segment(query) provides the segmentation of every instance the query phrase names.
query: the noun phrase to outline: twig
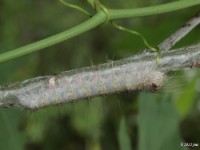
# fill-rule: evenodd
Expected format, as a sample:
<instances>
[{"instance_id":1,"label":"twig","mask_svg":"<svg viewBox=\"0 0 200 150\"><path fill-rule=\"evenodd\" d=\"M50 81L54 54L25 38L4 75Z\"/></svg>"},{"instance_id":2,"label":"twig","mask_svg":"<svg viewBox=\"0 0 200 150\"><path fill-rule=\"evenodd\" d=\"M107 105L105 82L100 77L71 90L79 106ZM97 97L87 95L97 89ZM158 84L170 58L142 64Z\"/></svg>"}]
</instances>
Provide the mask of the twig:
<instances>
[{"instance_id":1,"label":"twig","mask_svg":"<svg viewBox=\"0 0 200 150\"><path fill-rule=\"evenodd\" d=\"M200 12L198 12L193 18L188 21L179 29L169 37L161 43L160 43L158 47L162 50L165 51L169 50L170 49L186 35L199 24L200 24Z\"/></svg>"},{"instance_id":2,"label":"twig","mask_svg":"<svg viewBox=\"0 0 200 150\"><path fill-rule=\"evenodd\" d=\"M200 53L200 44L186 48L182 48L163 52L158 65L155 62L156 53L150 53L146 52L132 57L117 61L96 66L83 68L81 69L64 72L58 75L54 76L48 76L40 77L9 85L0 87L0 107L11 107L17 105L30 109L37 109L54 105L66 103L75 102L83 99L101 95L116 93L124 91L130 91L144 89L153 90L157 90L163 85L166 80L165 73L172 70L175 70L187 67L199 67Z\"/></svg>"}]
</instances>

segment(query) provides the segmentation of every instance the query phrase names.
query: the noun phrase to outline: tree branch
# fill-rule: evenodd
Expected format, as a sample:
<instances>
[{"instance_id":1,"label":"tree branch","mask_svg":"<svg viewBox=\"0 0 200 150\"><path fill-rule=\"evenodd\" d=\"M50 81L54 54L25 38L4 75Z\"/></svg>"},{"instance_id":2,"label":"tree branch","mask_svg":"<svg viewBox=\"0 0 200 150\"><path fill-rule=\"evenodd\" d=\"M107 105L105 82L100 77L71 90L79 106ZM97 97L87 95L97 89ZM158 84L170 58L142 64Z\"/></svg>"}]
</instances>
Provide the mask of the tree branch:
<instances>
[{"instance_id":1,"label":"tree branch","mask_svg":"<svg viewBox=\"0 0 200 150\"><path fill-rule=\"evenodd\" d=\"M170 49L187 34L194 28L199 24L200 24L200 12L198 12L195 16L188 21L179 29L173 34L168 38L161 43L160 43L158 47L162 50L166 50L165 51Z\"/></svg>"},{"instance_id":2,"label":"tree branch","mask_svg":"<svg viewBox=\"0 0 200 150\"><path fill-rule=\"evenodd\" d=\"M198 44L193 46L162 52L161 57L158 64L155 63L156 53L152 53L146 52L129 58L96 66L83 68L65 72L54 76L49 76L39 77L27 80L6 86L0 86L0 106L3 107L21 106L25 108L32 109L37 109L54 105L66 103L75 102L82 99L90 98L95 96L104 95L126 91L131 91L144 89L151 90L157 90L166 82L167 78L165 74L169 71L183 68L188 67L200 67L200 44Z\"/></svg>"}]
</instances>

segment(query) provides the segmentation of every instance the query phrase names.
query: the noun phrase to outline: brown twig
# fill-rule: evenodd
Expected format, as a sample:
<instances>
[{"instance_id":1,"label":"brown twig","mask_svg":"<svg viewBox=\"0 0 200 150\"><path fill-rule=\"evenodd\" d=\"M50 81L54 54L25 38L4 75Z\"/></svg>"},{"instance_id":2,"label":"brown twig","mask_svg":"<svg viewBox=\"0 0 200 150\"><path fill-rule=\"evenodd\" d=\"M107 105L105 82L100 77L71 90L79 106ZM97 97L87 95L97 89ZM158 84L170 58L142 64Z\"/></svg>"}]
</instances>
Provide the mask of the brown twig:
<instances>
[{"instance_id":1,"label":"brown twig","mask_svg":"<svg viewBox=\"0 0 200 150\"><path fill-rule=\"evenodd\" d=\"M165 51L169 50L170 49L178 42L184 37L193 29L199 24L200 24L200 12L198 12L193 18L188 21L179 29L166 39L161 43L160 43L158 47L162 50Z\"/></svg>"}]
</instances>

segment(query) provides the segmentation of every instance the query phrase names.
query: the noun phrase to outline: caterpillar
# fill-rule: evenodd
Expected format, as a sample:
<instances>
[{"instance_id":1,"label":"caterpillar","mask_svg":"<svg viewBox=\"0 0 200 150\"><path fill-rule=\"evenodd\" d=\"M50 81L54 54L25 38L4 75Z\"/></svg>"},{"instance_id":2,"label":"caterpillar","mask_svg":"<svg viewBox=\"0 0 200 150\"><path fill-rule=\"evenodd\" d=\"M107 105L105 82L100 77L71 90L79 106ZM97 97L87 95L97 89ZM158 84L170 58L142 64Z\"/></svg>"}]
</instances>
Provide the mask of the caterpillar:
<instances>
[{"instance_id":1,"label":"caterpillar","mask_svg":"<svg viewBox=\"0 0 200 150\"><path fill-rule=\"evenodd\" d=\"M24 107L31 109L36 109L48 106L53 105L72 102L82 99L90 98L95 96L104 95L126 91L131 91L144 89L153 90L158 90L162 86L166 79L166 75L162 72L158 71L153 67L151 63L141 62L139 63L125 64L118 66L110 68L95 70L83 71L79 73L72 75L65 75L65 73L57 76L51 76L44 79L40 78L34 80L38 82L26 83L26 80L22 83L21 87L15 87L15 90L10 90L5 93L4 97L8 97L5 99L16 99L19 104Z\"/></svg>"},{"instance_id":2,"label":"caterpillar","mask_svg":"<svg viewBox=\"0 0 200 150\"><path fill-rule=\"evenodd\" d=\"M159 64L156 64L155 61L156 54L146 52L139 55L122 60L101 65L94 67L88 67L76 70L69 71L61 73L57 75L45 76L27 80L6 86L0 87L0 106L9 107L13 105L19 105L26 108L33 110L54 105L66 103L75 102L82 99L85 99L97 96L104 95L126 91L131 91L145 89L153 91L159 90L159 89L167 80L166 72L170 70L174 70L186 67L198 67L199 57L200 55L199 46L198 44L187 48L172 50L168 52L162 53L162 57L159 62Z\"/></svg>"}]
</instances>

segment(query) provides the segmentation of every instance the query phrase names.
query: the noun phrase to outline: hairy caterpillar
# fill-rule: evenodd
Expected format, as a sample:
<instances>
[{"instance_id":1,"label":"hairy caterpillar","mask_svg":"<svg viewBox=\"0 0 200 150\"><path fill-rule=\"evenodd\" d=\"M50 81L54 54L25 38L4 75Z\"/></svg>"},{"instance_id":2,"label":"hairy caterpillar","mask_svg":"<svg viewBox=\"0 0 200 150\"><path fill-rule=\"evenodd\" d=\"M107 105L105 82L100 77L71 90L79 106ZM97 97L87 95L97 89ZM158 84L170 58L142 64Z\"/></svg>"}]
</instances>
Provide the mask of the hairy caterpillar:
<instances>
[{"instance_id":1,"label":"hairy caterpillar","mask_svg":"<svg viewBox=\"0 0 200 150\"><path fill-rule=\"evenodd\" d=\"M36 109L47 106L76 101L80 99L88 98L100 95L104 95L118 92L139 90L141 89L156 90L163 85L166 79L165 74L159 71L157 71L155 67L153 67L151 63L143 62L145 63L139 62L141 63L124 64L116 67L108 68L101 70L91 71L85 71L72 75L66 75L52 76L47 79L43 80L39 78L38 79L39 82L33 83L21 88L19 86L14 92L11 90L7 92L4 96L9 96L6 98L12 98L18 99L20 105L32 109ZM22 83L26 85L26 82ZM15 95L14 97L11 95Z\"/></svg>"},{"instance_id":2,"label":"hairy caterpillar","mask_svg":"<svg viewBox=\"0 0 200 150\"><path fill-rule=\"evenodd\" d=\"M88 67L76 70L68 71L55 76L48 76L40 77L28 80L7 86L0 87L0 106L6 106L19 105L31 109L36 109L53 105L78 101L78 100L92 97L96 96L109 94L121 92L126 91L131 91L144 89L151 90L158 90L165 82L167 78L165 74L167 72L170 70L176 70L181 68L190 67L198 67L200 53L198 44L187 48L172 50L171 51L162 53L162 56L157 65L155 62L156 53L148 53L148 52L118 61L105 64L99 65L95 67Z\"/></svg>"}]
</instances>

